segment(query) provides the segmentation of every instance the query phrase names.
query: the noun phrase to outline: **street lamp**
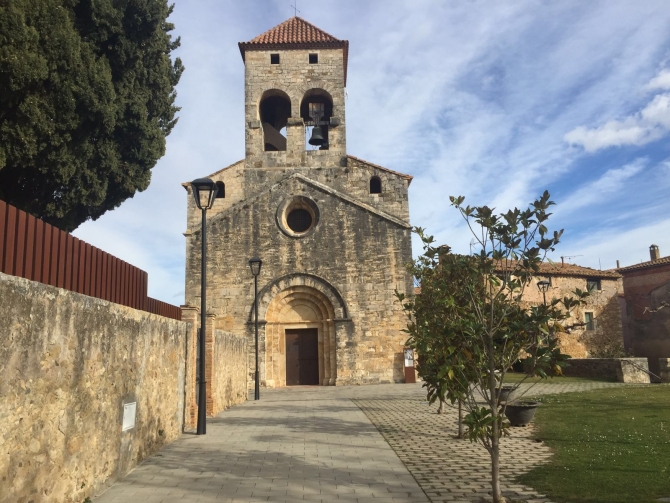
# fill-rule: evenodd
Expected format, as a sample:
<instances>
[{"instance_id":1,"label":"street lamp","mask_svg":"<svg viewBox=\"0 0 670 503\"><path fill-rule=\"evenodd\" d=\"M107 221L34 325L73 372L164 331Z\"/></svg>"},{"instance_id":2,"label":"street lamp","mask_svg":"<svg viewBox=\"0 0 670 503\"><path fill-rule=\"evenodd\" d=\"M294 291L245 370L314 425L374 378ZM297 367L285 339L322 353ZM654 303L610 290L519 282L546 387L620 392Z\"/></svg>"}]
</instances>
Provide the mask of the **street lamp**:
<instances>
[{"instance_id":1,"label":"street lamp","mask_svg":"<svg viewBox=\"0 0 670 503\"><path fill-rule=\"evenodd\" d=\"M201 210L202 214L201 235L202 242L201 261L201 316L199 346L200 373L199 378L198 403L197 434L203 436L206 432L206 392L205 369L205 337L206 315L206 211L211 208L218 192L218 188L214 182L208 178L202 178L192 181L191 185L197 208Z\"/></svg>"},{"instance_id":2,"label":"street lamp","mask_svg":"<svg viewBox=\"0 0 670 503\"><path fill-rule=\"evenodd\" d=\"M258 326L258 313L257 290L257 281L262 265L262 259L255 257L249 260L249 264L251 272L254 277L254 303L255 325L255 391L254 400L260 400L259 374L259 368L258 359L259 349Z\"/></svg>"},{"instance_id":3,"label":"street lamp","mask_svg":"<svg viewBox=\"0 0 670 503\"><path fill-rule=\"evenodd\" d=\"M544 280L540 280L537 284L538 288L543 294L543 302L546 307L546 293L551 285L550 281Z\"/></svg>"}]
</instances>

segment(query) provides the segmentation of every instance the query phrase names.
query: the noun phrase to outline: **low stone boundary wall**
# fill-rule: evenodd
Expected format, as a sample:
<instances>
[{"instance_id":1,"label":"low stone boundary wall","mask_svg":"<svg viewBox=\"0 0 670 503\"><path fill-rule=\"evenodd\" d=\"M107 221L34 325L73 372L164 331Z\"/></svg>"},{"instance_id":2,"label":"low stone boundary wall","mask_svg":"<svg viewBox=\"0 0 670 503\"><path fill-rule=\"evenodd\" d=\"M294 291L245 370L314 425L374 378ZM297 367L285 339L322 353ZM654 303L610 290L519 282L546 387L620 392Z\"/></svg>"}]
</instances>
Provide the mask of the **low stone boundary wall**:
<instances>
[{"instance_id":1,"label":"low stone boundary wall","mask_svg":"<svg viewBox=\"0 0 670 503\"><path fill-rule=\"evenodd\" d=\"M659 358L659 369L660 367L659 375L662 383L670 383L670 358Z\"/></svg>"},{"instance_id":2,"label":"low stone boundary wall","mask_svg":"<svg viewBox=\"0 0 670 503\"><path fill-rule=\"evenodd\" d=\"M96 494L167 443L179 437L183 429L186 337L190 326L185 323L21 278L0 273L0 503L30 502L77 503Z\"/></svg>"},{"instance_id":3,"label":"low stone boundary wall","mask_svg":"<svg viewBox=\"0 0 670 503\"><path fill-rule=\"evenodd\" d=\"M570 377L578 377L603 378L615 381L627 383L649 383L648 362L646 358L587 358L583 359L570 359L566 362L570 365L563 368L563 375Z\"/></svg>"},{"instance_id":4,"label":"low stone boundary wall","mask_svg":"<svg viewBox=\"0 0 670 503\"><path fill-rule=\"evenodd\" d=\"M215 415L224 410L247 399L248 387L247 378L248 374L247 367L247 349L248 345L245 337L220 330L215 330L213 339L212 398L213 403L212 414Z\"/></svg>"}]
</instances>

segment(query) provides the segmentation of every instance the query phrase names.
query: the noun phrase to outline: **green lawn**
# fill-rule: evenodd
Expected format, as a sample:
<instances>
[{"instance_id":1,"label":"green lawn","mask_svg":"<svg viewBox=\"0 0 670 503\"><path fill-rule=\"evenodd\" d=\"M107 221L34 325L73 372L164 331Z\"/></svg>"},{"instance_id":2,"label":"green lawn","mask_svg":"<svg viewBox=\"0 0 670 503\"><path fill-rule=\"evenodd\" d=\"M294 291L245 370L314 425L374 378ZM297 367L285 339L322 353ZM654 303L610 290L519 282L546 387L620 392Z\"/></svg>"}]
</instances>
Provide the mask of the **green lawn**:
<instances>
[{"instance_id":1,"label":"green lawn","mask_svg":"<svg viewBox=\"0 0 670 503\"><path fill-rule=\"evenodd\" d=\"M534 421L538 428L537 437L553 449L554 455L550 464L538 467L519 478L520 482L536 489L558 503L633 503L653 502L660 497L670 497L670 385L651 385L642 387L609 388L587 392L545 396L541 398L543 405L539 408Z\"/></svg>"},{"instance_id":2,"label":"green lawn","mask_svg":"<svg viewBox=\"0 0 670 503\"><path fill-rule=\"evenodd\" d=\"M603 378L568 377L560 376L555 377L549 377L546 379L538 378L529 378L524 381L526 383L536 383L559 384L582 382L591 382L595 381L604 382L616 382ZM522 373L507 372L505 375L504 383L516 383L522 381L526 375Z\"/></svg>"}]
</instances>

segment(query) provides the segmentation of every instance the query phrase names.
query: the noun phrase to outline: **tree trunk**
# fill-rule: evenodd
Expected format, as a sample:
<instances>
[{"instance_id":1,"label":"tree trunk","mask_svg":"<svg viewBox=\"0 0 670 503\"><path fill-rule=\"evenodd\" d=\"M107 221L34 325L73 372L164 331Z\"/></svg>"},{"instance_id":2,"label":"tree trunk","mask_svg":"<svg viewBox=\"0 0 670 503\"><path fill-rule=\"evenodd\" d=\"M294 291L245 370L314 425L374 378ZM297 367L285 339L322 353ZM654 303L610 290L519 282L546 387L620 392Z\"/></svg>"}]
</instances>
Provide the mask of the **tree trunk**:
<instances>
[{"instance_id":1,"label":"tree trunk","mask_svg":"<svg viewBox=\"0 0 670 503\"><path fill-rule=\"evenodd\" d=\"M441 399L439 399L439 406L437 412L437 414L441 414L443 413L444 405L444 401Z\"/></svg>"},{"instance_id":2,"label":"tree trunk","mask_svg":"<svg viewBox=\"0 0 670 503\"><path fill-rule=\"evenodd\" d=\"M499 474L499 436L494 436L491 443L492 448L490 454L491 454L492 498L494 503L505 503L506 499L502 496L500 487ZM497 428L494 422L494 435Z\"/></svg>"},{"instance_id":3,"label":"tree trunk","mask_svg":"<svg viewBox=\"0 0 670 503\"><path fill-rule=\"evenodd\" d=\"M462 439L463 437L464 439L463 424L463 417L462 402L460 399L458 402L458 438Z\"/></svg>"},{"instance_id":4,"label":"tree trunk","mask_svg":"<svg viewBox=\"0 0 670 503\"><path fill-rule=\"evenodd\" d=\"M489 404L493 420L492 427L490 456L491 458L491 472L492 498L494 503L504 503L505 501L501 494L499 476L499 444L500 434L498 420L499 413L498 406L498 396L496 388L494 349L492 320L493 318L493 313L491 310L491 317L489 327L489 331L486 341L488 351L488 364L489 368L488 383L490 400Z\"/></svg>"}]
</instances>

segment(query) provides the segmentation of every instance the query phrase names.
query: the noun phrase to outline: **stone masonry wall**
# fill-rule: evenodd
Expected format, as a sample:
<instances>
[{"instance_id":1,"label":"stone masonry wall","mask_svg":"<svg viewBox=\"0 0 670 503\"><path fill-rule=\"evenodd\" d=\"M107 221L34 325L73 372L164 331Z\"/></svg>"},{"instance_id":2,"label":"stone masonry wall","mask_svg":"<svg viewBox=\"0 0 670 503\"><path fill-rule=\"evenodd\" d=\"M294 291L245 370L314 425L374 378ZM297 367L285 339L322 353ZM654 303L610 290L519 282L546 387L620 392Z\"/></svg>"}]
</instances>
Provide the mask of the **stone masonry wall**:
<instances>
[{"instance_id":1,"label":"stone masonry wall","mask_svg":"<svg viewBox=\"0 0 670 503\"><path fill-rule=\"evenodd\" d=\"M96 494L161 447L181 435L184 415L185 346L188 324L16 277L0 274L0 465L0 503L57 503L66 502L81 503L85 498ZM136 401L137 407L135 428L122 432L123 404Z\"/></svg>"},{"instance_id":2,"label":"stone masonry wall","mask_svg":"<svg viewBox=\"0 0 670 503\"><path fill-rule=\"evenodd\" d=\"M386 212L409 223L408 189L409 180L375 165L350 157L345 157L344 166L338 165L334 167L262 168L247 170L241 161L209 176L214 182L221 181L225 184L225 198L217 199L207 214L208 221L248 197L270 190L272 186L293 173L298 173L351 196L360 201L382 211ZM201 211L196 209L190 187L187 187L187 234L199 230L201 225ZM370 194L369 189L370 179L374 176L380 177L382 184L382 194Z\"/></svg>"},{"instance_id":3,"label":"stone masonry wall","mask_svg":"<svg viewBox=\"0 0 670 503\"><path fill-rule=\"evenodd\" d=\"M245 337L215 329L216 315L208 314L205 346L206 358L206 394L207 398L206 407L207 416L211 417L228 408L247 400L247 342ZM197 330L200 324L200 317L199 308L191 306L182 306L182 320L189 322L189 330L186 340L186 389L185 428L196 428L197 424L196 383L197 339Z\"/></svg>"},{"instance_id":4,"label":"stone masonry wall","mask_svg":"<svg viewBox=\"0 0 670 503\"><path fill-rule=\"evenodd\" d=\"M230 406L246 401L248 392L247 376L248 372L247 361L247 342L246 337L221 330L214 330L212 374L213 416Z\"/></svg>"},{"instance_id":5,"label":"stone masonry wall","mask_svg":"<svg viewBox=\"0 0 670 503\"><path fill-rule=\"evenodd\" d=\"M208 232L208 307L217 315L216 328L238 334L249 333L246 324L249 319L253 302L253 280L247 262L253 256L262 257L263 265L258 281L259 291L279 278L292 274L313 274L333 286L342 297L351 319L336 323L338 351L337 356L337 384L403 381L402 348L407 336L400 331L406 326L406 319L394 295L395 288L407 295L413 294L413 283L404 266L411 258L410 226L392 217L383 217L338 196L330 188L312 185L299 178L287 177L282 182L212 218ZM312 199L319 207L320 217L312 232L300 238L287 236L278 228L276 217L277 208L294 194ZM200 233L195 231L187 240L186 301L195 305L199 303L200 265Z\"/></svg>"},{"instance_id":6,"label":"stone masonry wall","mask_svg":"<svg viewBox=\"0 0 670 503\"><path fill-rule=\"evenodd\" d=\"M328 164L337 165L346 152L345 110L343 49L311 49L298 50L247 51L245 55L245 109L246 155L247 167L300 166L319 164ZM305 127L300 115L300 105L306 93L313 89L321 89L329 94L333 103L332 117L339 119L339 125L329 129L329 150L306 151ZM277 90L287 94L291 102L291 115L287 128L287 150L279 152L264 152L264 139L259 108L265 92ZM274 66L270 62L270 56L274 53L280 53L280 64ZM318 53L319 64L309 64L308 59L310 53Z\"/></svg>"},{"instance_id":7,"label":"stone masonry wall","mask_svg":"<svg viewBox=\"0 0 670 503\"><path fill-rule=\"evenodd\" d=\"M585 358L581 359L573 358L568 361L568 366L563 367L563 375L570 377L603 378L608 380L629 383L650 383L649 375L644 371L648 369L646 358Z\"/></svg>"},{"instance_id":8,"label":"stone masonry wall","mask_svg":"<svg viewBox=\"0 0 670 503\"><path fill-rule=\"evenodd\" d=\"M601 290L594 290L589 298L585 306L581 306L572 311L572 317L563 324L568 325L585 322L585 312L592 312L595 320L595 330L588 330L584 327L578 327L567 334L559 334L562 351L576 358L619 356L623 356L623 336L618 296L622 291L622 284L621 279L613 278L601 278ZM586 277L558 276L551 276L552 285L546 294L547 303L554 298L563 298L576 289L586 290ZM542 293L532 284L524 293L524 300L538 304L543 302ZM539 275L535 280L546 279Z\"/></svg>"}]
</instances>

